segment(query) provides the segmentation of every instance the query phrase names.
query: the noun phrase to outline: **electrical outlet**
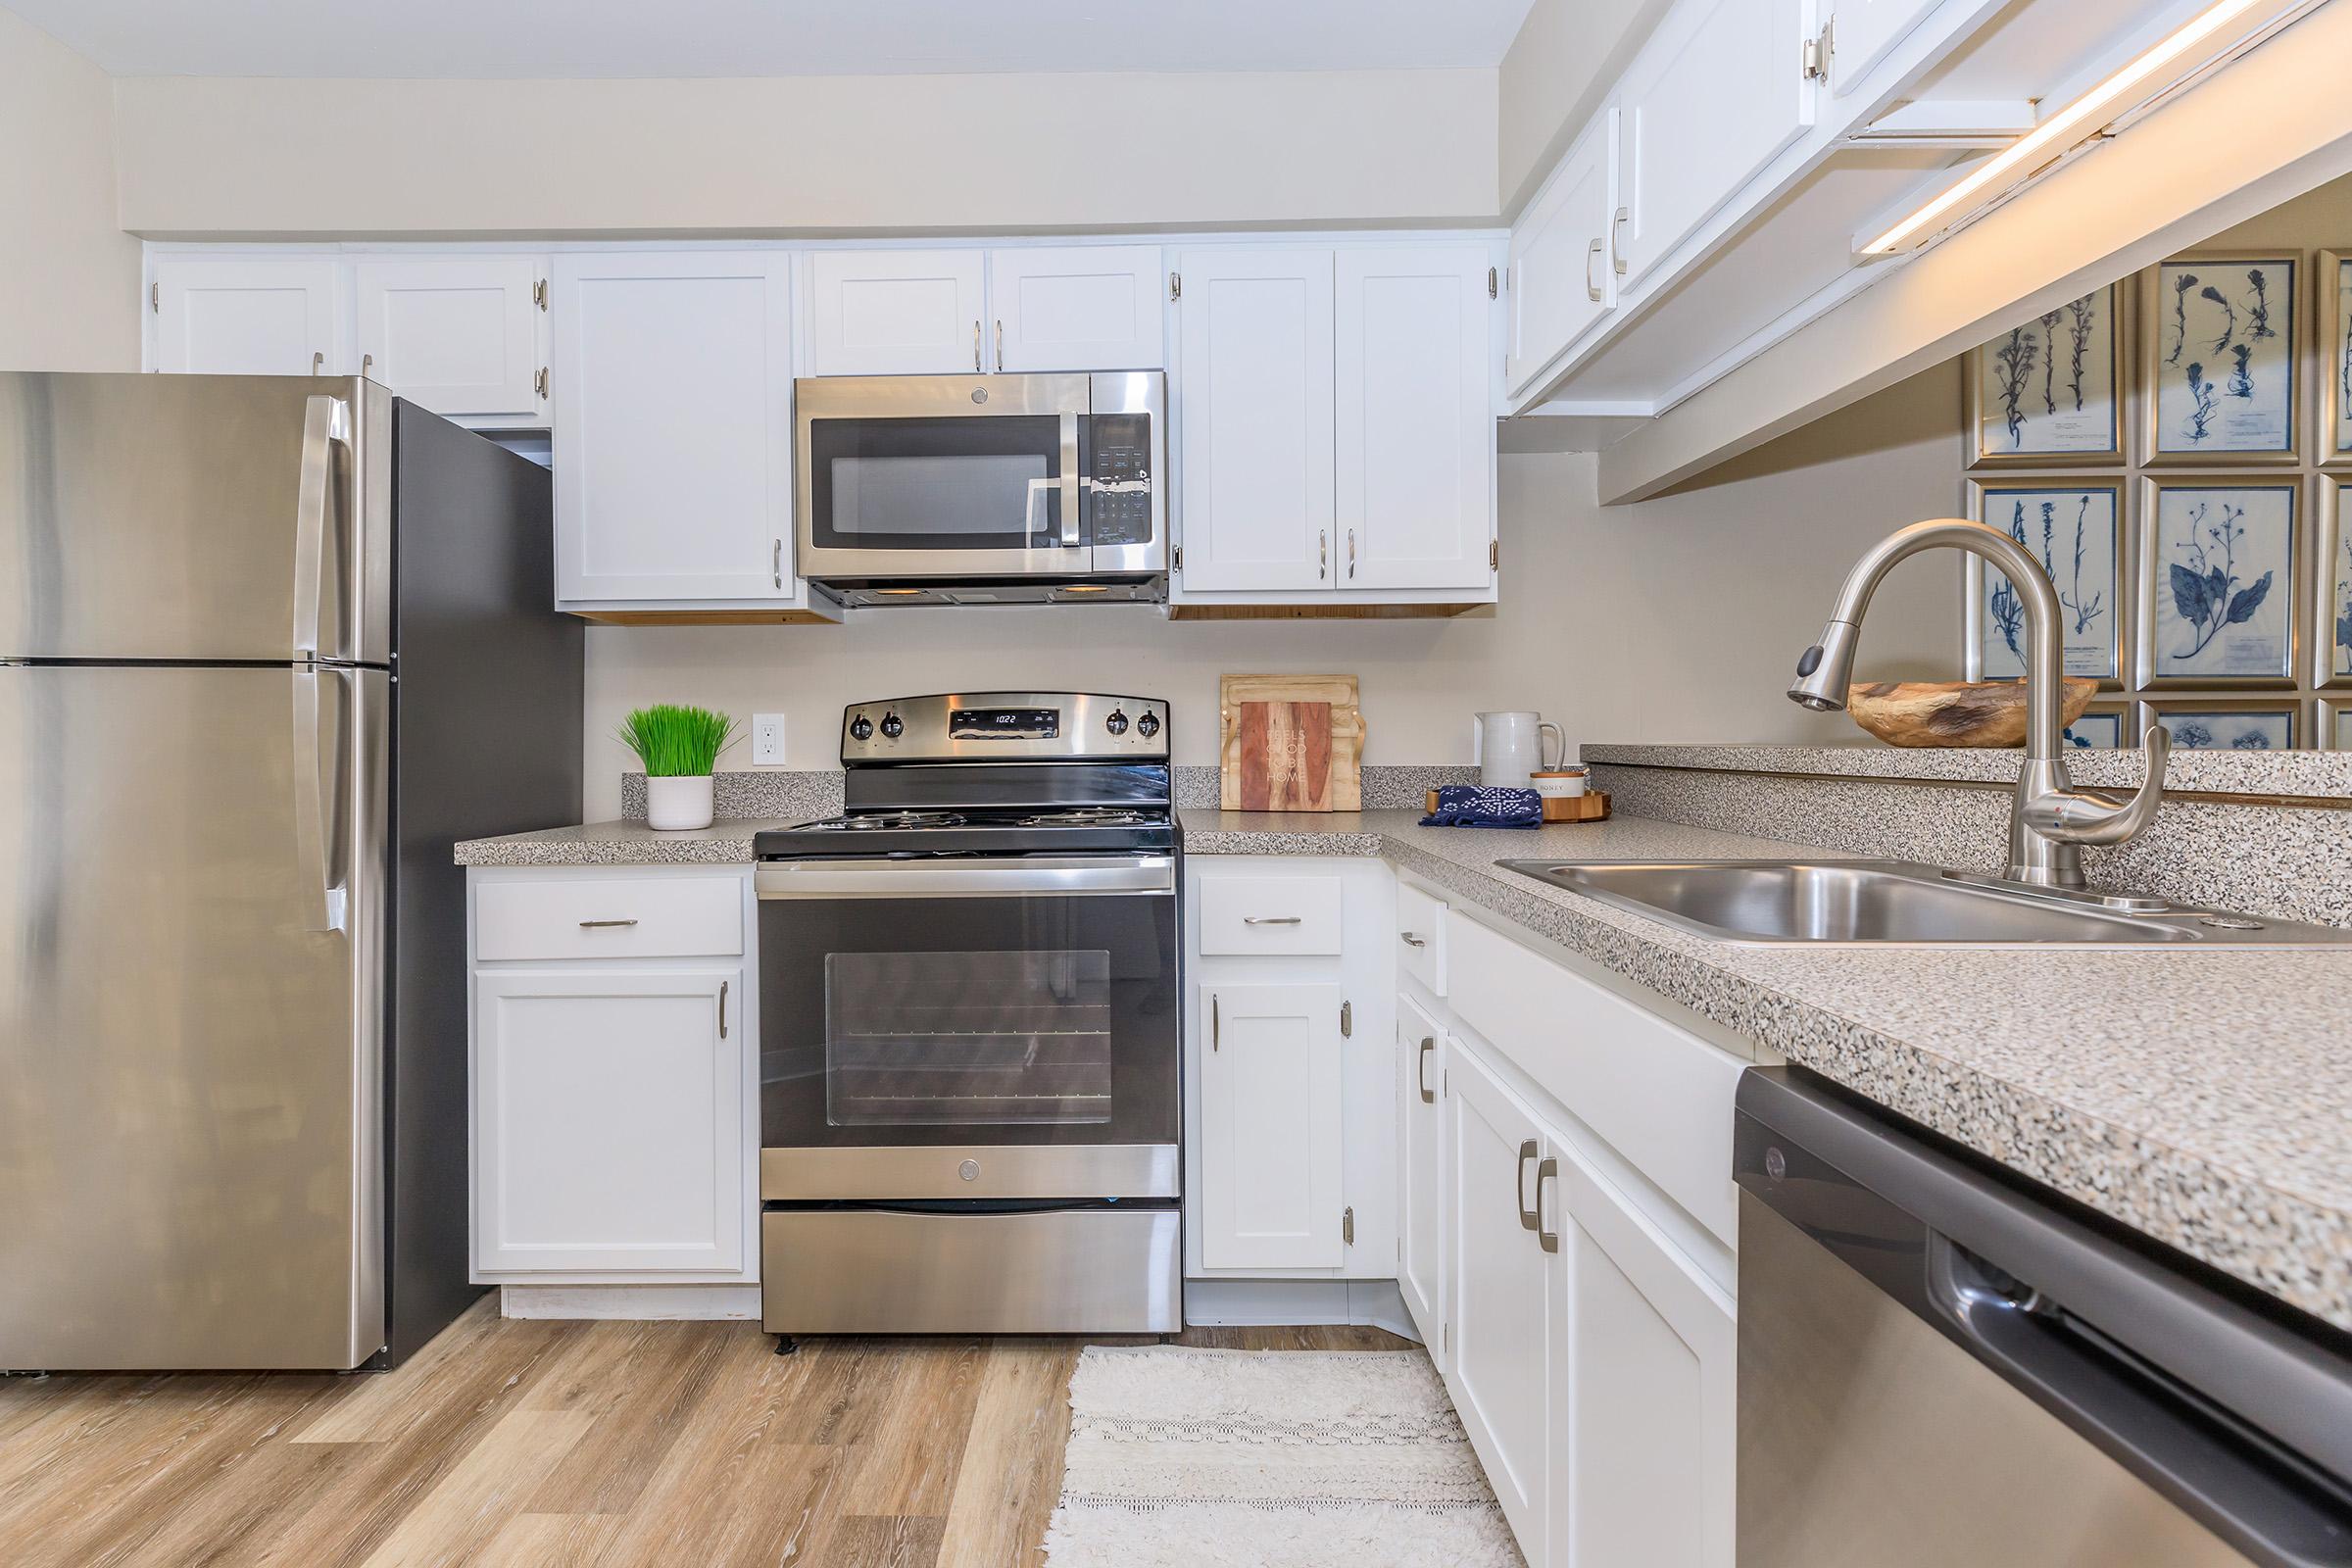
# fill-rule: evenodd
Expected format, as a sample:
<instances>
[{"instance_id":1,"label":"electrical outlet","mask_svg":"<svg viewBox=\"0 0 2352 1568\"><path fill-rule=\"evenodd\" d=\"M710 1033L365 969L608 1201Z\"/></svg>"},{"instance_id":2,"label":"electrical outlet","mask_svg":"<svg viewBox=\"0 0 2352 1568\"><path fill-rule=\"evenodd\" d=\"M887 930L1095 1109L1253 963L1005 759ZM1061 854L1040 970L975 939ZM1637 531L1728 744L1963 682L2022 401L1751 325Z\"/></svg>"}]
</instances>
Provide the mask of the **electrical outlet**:
<instances>
[{"instance_id":1,"label":"electrical outlet","mask_svg":"<svg viewBox=\"0 0 2352 1568\"><path fill-rule=\"evenodd\" d=\"M785 715L776 713L754 714L752 725L752 760L755 765L781 766L785 761Z\"/></svg>"}]
</instances>

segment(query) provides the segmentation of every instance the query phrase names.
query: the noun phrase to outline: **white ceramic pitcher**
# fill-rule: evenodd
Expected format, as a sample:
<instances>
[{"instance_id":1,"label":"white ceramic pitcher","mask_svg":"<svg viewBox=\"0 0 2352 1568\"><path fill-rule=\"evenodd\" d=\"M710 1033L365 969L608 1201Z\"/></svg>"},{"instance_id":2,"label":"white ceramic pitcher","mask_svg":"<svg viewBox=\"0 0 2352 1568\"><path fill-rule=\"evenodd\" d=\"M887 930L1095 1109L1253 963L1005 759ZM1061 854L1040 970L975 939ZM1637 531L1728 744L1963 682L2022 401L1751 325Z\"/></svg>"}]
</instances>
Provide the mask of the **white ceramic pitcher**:
<instances>
[{"instance_id":1,"label":"white ceramic pitcher","mask_svg":"<svg viewBox=\"0 0 2352 1568\"><path fill-rule=\"evenodd\" d=\"M1533 772L1560 767L1565 756L1565 737L1560 725L1543 720L1535 711L1493 711L1474 714L1474 762L1480 767L1480 783L1486 787L1530 788ZM1544 739L1552 741L1554 749L1546 755Z\"/></svg>"}]
</instances>

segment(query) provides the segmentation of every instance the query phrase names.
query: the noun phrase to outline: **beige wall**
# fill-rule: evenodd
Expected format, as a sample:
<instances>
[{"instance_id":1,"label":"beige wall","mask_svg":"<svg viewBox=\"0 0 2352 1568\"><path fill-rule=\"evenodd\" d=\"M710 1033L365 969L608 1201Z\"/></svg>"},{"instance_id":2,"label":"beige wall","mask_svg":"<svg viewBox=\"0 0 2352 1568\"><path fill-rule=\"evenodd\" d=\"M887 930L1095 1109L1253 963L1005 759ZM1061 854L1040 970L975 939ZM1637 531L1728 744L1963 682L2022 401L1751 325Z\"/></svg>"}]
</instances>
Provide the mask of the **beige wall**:
<instances>
[{"instance_id":1,"label":"beige wall","mask_svg":"<svg viewBox=\"0 0 2352 1568\"><path fill-rule=\"evenodd\" d=\"M789 766L834 766L841 707L854 700L940 690L1072 685L1171 699L1179 762L1214 762L1216 678L1221 672L1338 670L1361 677L1370 762L1467 761L1473 710L1535 707L1565 725L1572 740L1768 740L1857 736L1847 721L1806 713L1781 698L1795 655L1816 637L1846 567L1865 545L1896 526L1958 505L1958 374L1947 369L1907 382L1729 468L1708 487L1630 508L1598 509L1590 455L1525 455L1502 459L1503 602L1492 617L1436 621L1169 622L1139 607L878 612L840 627L591 628L587 639L587 808L591 818L616 815L625 752L609 736L629 708L656 701L701 702L735 713L785 712ZM1866 635L1861 668L1874 675L1956 675L1960 587L1957 563L1912 563L1886 585Z\"/></svg>"},{"instance_id":2,"label":"beige wall","mask_svg":"<svg viewBox=\"0 0 2352 1568\"><path fill-rule=\"evenodd\" d=\"M1497 175L1502 214L1514 218L1600 104L1670 0L1535 0L1497 74Z\"/></svg>"},{"instance_id":3,"label":"beige wall","mask_svg":"<svg viewBox=\"0 0 2352 1568\"><path fill-rule=\"evenodd\" d=\"M146 77L117 83L122 225L151 238L692 233L760 234L858 231L1263 224L1486 222L1496 213L1494 71L828 77L751 80L285 80Z\"/></svg>"},{"instance_id":4,"label":"beige wall","mask_svg":"<svg viewBox=\"0 0 2352 1568\"><path fill-rule=\"evenodd\" d=\"M0 368L137 370L139 360L136 302L140 270L139 247L115 224L111 83L95 67L5 9L0 9Z\"/></svg>"}]
</instances>

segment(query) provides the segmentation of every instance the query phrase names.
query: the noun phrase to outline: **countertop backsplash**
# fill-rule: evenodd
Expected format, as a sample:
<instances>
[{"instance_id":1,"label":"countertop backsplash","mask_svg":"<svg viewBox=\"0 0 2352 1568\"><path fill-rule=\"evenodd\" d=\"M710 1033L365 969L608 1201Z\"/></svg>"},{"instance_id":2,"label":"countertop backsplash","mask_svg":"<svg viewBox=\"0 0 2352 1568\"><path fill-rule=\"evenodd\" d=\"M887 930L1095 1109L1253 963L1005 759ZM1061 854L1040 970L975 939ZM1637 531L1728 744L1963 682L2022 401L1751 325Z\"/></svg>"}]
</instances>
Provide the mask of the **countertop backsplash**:
<instances>
[{"instance_id":1,"label":"countertop backsplash","mask_svg":"<svg viewBox=\"0 0 2352 1568\"><path fill-rule=\"evenodd\" d=\"M715 818L807 820L837 814L843 809L843 773L839 770L760 769L721 770L714 775L713 806ZM1446 784L1475 782L1477 769L1469 765L1366 765L1361 772L1364 809L1420 809L1428 790ZM1218 806L1219 769L1212 765L1177 765L1173 771L1175 806L1184 808L1214 808ZM641 821L647 816L646 779L640 771L621 774L621 817Z\"/></svg>"}]
</instances>

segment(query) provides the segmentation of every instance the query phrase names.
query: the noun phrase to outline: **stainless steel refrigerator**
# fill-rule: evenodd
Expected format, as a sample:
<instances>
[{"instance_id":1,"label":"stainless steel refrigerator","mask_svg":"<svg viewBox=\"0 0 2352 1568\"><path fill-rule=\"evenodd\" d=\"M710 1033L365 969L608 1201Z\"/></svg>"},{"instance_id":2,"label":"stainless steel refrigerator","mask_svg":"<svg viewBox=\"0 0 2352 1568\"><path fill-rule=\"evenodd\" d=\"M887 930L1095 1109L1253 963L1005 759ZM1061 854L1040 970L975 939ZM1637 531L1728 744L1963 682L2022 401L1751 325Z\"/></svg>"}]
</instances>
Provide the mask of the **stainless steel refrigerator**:
<instances>
[{"instance_id":1,"label":"stainless steel refrigerator","mask_svg":"<svg viewBox=\"0 0 2352 1568\"><path fill-rule=\"evenodd\" d=\"M468 1303L464 883L449 852L454 839L575 819L580 802L581 628L553 611L550 475L537 466L359 379L0 373L0 1369L346 1368L399 1361Z\"/></svg>"}]
</instances>

